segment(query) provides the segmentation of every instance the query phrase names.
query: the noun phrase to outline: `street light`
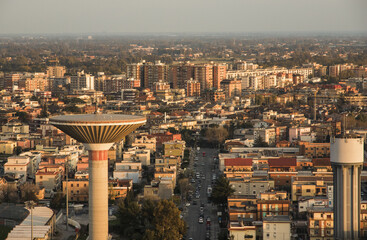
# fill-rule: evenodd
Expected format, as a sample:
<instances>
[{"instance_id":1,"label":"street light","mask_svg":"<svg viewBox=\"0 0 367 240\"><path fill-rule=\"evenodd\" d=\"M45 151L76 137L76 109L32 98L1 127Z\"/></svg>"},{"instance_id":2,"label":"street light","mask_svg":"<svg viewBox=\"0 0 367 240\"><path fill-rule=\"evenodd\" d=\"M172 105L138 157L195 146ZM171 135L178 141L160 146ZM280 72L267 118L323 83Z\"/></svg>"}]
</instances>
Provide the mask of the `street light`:
<instances>
[{"instance_id":1,"label":"street light","mask_svg":"<svg viewBox=\"0 0 367 240\"><path fill-rule=\"evenodd\" d=\"M31 215L31 240L33 240L33 210L36 204L34 201L30 200L31 201L26 201L25 204L26 208L30 209Z\"/></svg>"}]
</instances>

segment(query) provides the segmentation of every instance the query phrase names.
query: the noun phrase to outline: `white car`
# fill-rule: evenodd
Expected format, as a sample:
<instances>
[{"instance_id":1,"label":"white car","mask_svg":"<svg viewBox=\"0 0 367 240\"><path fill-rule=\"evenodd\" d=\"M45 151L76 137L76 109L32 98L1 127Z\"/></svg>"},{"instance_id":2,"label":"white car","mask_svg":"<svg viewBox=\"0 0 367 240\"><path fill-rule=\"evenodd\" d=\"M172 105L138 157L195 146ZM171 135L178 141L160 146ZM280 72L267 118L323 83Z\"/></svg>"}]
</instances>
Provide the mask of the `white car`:
<instances>
[{"instance_id":1,"label":"white car","mask_svg":"<svg viewBox=\"0 0 367 240\"><path fill-rule=\"evenodd\" d=\"M188 201L186 204L186 207L190 206L190 203Z\"/></svg>"},{"instance_id":2,"label":"white car","mask_svg":"<svg viewBox=\"0 0 367 240\"><path fill-rule=\"evenodd\" d=\"M198 222L201 224L204 222L202 217L199 217Z\"/></svg>"}]
</instances>

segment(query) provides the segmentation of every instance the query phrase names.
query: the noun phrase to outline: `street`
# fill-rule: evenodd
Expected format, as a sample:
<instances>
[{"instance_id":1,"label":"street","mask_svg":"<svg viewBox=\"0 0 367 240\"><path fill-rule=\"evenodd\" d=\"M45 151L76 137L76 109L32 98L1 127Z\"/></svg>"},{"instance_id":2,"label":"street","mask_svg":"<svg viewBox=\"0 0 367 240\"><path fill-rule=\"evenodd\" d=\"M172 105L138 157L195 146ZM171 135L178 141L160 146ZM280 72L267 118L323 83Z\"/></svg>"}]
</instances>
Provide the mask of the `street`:
<instances>
[{"instance_id":1,"label":"street","mask_svg":"<svg viewBox=\"0 0 367 240\"><path fill-rule=\"evenodd\" d=\"M219 232L219 226L217 214L217 207L211 203L208 203L208 196L207 191L209 186L213 187L212 179L214 173L218 177L218 170L214 163L213 157L217 157L217 150L205 148L195 152L193 158L190 162L189 168L194 171L193 178L196 183L191 183L193 188L192 198L188 207L184 208L184 219L188 225L187 237L186 239L200 240L207 239L216 239ZM199 223L199 219L200 215L203 215L203 223ZM208 216L210 219L210 224L207 223ZM200 209L202 205L204 209L203 209L202 213ZM196 191L201 195L197 197ZM197 157L197 161L193 160ZM205 156L202 155L205 151Z\"/></svg>"}]
</instances>

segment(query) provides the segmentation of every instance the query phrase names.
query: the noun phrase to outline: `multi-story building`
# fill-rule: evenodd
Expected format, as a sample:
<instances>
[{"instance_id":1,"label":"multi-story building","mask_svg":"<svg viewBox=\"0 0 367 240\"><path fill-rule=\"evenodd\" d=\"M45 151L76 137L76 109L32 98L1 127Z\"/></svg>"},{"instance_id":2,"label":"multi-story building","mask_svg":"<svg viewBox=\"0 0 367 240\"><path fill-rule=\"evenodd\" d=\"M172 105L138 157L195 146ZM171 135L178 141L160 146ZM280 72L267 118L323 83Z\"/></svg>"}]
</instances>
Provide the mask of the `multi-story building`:
<instances>
[{"instance_id":1,"label":"multi-story building","mask_svg":"<svg viewBox=\"0 0 367 240\"><path fill-rule=\"evenodd\" d=\"M199 97L200 95L201 90L200 89L200 84L197 80L193 80L192 78L186 82L186 96L189 97Z\"/></svg>"},{"instance_id":2,"label":"multi-story building","mask_svg":"<svg viewBox=\"0 0 367 240\"><path fill-rule=\"evenodd\" d=\"M224 94L225 92L226 99L229 99L236 96L241 96L241 82L240 80L236 80L232 79L233 80L225 80L221 81L221 88L224 89Z\"/></svg>"},{"instance_id":3,"label":"multi-story building","mask_svg":"<svg viewBox=\"0 0 367 240\"><path fill-rule=\"evenodd\" d=\"M204 64L202 65L195 65L194 70L194 79L198 81L199 81L201 88L201 92L203 92L206 90L210 90L214 87L213 84L213 65L208 64Z\"/></svg>"},{"instance_id":4,"label":"multi-story building","mask_svg":"<svg viewBox=\"0 0 367 240\"><path fill-rule=\"evenodd\" d=\"M275 216L289 216L290 204L290 200L282 199L273 199L269 200L265 199L261 199L257 201L257 219L262 221L265 217L270 215Z\"/></svg>"},{"instance_id":5,"label":"multi-story building","mask_svg":"<svg viewBox=\"0 0 367 240\"><path fill-rule=\"evenodd\" d=\"M183 157L184 152L186 143L185 141L177 140L173 141L163 142L163 152L165 156L170 156Z\"/></svg>"},{"instance_id":6,"label":"multi-story building","mask_svg":"<svg viewBox=\"0 0 367 240\"><path fill-rule=\"evenodd\" d=\"M190 63L183 63L179 64L173 65L170 68L169 77L169 81L172 85L172 88L176 89L177 88L185 88L186 84L186 82L190 79L194 78L194 65Z\"/></svg>"},{"instance_id":7,"label":"multi-story building","mask_svg":"<svg viewBox=\"0 0 367 240\"><path fill-rule=\"evenodd\" d=\"M132 78L129 78L125 79L122 83L122 89L127 89L140 88L141 86L141 81L138 79Z\"/></svg>"},{"instance_id":8,"label":"multi-story building","mask_svg":"<svg viewBox=\"0 0 367 240\"><path fill-rule=\"evenodd\" d=\"M263 239L266 240L290 240L291 238L291 222L292 222L289 217L290 216L267 216L263 218Z\"/></svg>"},{"instance_id":9,"label":"multi-story building","mask_svg":"<svg viewBox=\"0 0 367 240\"><path fill-rule=\"evenodd\" d=\"M46 91L50 90L50 82L46 74L42 72L43 73L34 73L29 75L25 75L23 78L19 79L18 83L18 87L19 89L23 89L26 91L33 91L37 90L42 91Z\"/></svg>"},{"instance_id":10,"label":"multi-story building","mask_svg":"<svg viewBox=\"0 0 367 240\"><path fill-rule=\"evenodd\" d=\"M161 61L157 61L153 64L154 63L147 63L143 65L144 69L143 72L144 76L142 82L142 86L146 88L153 89L154 83L160 81L158 80L167 81L168 79L168 74L169 70L168 65L165 64L160 62Z\"/></svg>"},{"instance_id":11,"label":"multi-story building","mask_svg":"<svg viewBox=\"0 0 367 240\"><path fill-rule=\"evenodd\" d=\"M266 192L274 188L274 180L263 179L243 178L230 178L229 181L230 184L235 191L233 194L236 195L252 195L259 196L261 192L262 193Z\"/></svg>"},{"instance_id":12,"label":"multi-story building","mask_svg":"<svg viewBox=\"0 0 367 240\"><path fill-rule=\"evenodd\" d=\"M144 76L143 72L144 70L143 64L146 62L140 62L142 63L137 63L127 64L126 71L126 77L127 79L131 79L132 78L138 80L136 81L140 81L140 86L144 86L144 80L143 82Z\"/></svg>"},{"instance_id":13,"label":"multi-story building","mask_svg":"<svg viewBox=\"0 0 367 240\"><path fill-rule=\"evenodd\" d=\"M10 90L12 91L16 88L18 87L19 80L23 78L24 74L20 73L5 73L4 76L4 89Z\"/></svg>"},{"instance_id":14,"label":"multi-story building","mask_svg":"<svg viewBox=\"0 0 367 240\"><path fill-rule=\"evenodd\" d=\"M310 238L310 240L333 240L334 238L334 216L333 209L328 207L319 207L315 206L307 209L308 215L307 213L307 218L308 234Z\"/></svg>"},{"instance_id":15,"label":"multi-story building","mask_svg":"<svg viewBox=\"0 0 367 240\"><path fill-rule=\"evenodd\" d=\"M153 89L155 92L163 90L169 90L170 88L170 87L169 83L162 80L159 80L153 83Z\"/></svg>"},{"instance_id":16,"label":"multi-story building","mask_svg":"<svg viewBox=\"0 0 367 240\"><path fill-rule=\"evenodd\" d=\"M66 67L64 66L48 66L46 72L47 76L50 78L63 78L66 72Z\"/></svg>"},{"instance_id":17,"label":"multi-story building","mask_svg":"<svg viewBox=\"0 0 367 240\"><path fill-rule=\"evenodd\" d=\"M76 73L78 74L76 76L72 76L70 77L70 81L71 87L70 85L71 90L85 90L83 89L90 90L94 90L94 76L90 75L92 74L87 74L83 72L85 71L81 71Z\"/></svg>"},{"instance_id":18,"label":"multi-story building","mask_svg":"<svg viewBox=\"0 0 367 240\"><path fill-rule=\"evenodd\" d=\"M23 156L11 156L13 157L8 157L8 161L4 164L4 173L6 174L11 173L15 174L16 177L21 179L21 182L26 182L27 178L32 176L33 170L29 157Z\"/></svg>"},{"instance_id":19,"label":"multi-story building","mask_svg":"<svg viewBox=\"0 0 367 240\"><path fill-rule=\"evenodd\" d=\"M157 142L155 137L150 137L147 135L140 135L136 136L134 141L132 144L133 147L144 148L150 150L152 153L156 151L156 148Z\"/></svg>"},{"instance_id":20,"label":"multi-story building","mask_svg":"<svg viewBox=\"0 0 367 240\"><path fill-rule=\"evenodd\" d=\"M300 155L302 155L311 158L316 158L329 157L330 155L330 143L322 143L302 142L298 142L298 144L300 147Z\"/></svg>"},{"instance_id":21,"label":"multi-story building","mask_svg":"<svg viewBox=\"0 0 367 240\"><path fill-rule=\"evenodd\" d=\"M123 84L125 79L125 75L113 75L115 76L111 76L111 78L106 78L108 79L104 80L104 86L103 88L104 92L109 93L115 93L121 91L122 88L123 90Z\"/></svg>"},{"instance_id":22,"label":"multi-story building","mask_svg":"<svg viewBox=\"0 0 367 240\"><path fill-rule=\"evenodd\" d=\"M226 65L223 65L217 64L213 66L213 87L217 89L221 88L221 83L226 77Z\"/></svg>"},{"instance_id":23,"label":"multi-story building","mask_svg":"<svg viewBox=\"0 0 367 240\"><path fill-rule=\"evenodd\" d=\"M125 180L128 179L132 179L133 183L140 183L142 175L142 163L137 161L123 161L115 164L115 169L113 173L114 180L115 179Z\"/></svg>"},{"instance_id":24,"label":"multi-story building","mask_svg":"<svg viewBox=\"0 0 367 240\"><path fill-rule=\"evenodd\" d=\"M327 177L323 177L311 175L309 176L296 176L292 177L291 190L292 201L298 201L298 199L304 197L327 196L328 188L328 187L333 185L333 180L331 176Z\"/></svg>"}]
</instances>

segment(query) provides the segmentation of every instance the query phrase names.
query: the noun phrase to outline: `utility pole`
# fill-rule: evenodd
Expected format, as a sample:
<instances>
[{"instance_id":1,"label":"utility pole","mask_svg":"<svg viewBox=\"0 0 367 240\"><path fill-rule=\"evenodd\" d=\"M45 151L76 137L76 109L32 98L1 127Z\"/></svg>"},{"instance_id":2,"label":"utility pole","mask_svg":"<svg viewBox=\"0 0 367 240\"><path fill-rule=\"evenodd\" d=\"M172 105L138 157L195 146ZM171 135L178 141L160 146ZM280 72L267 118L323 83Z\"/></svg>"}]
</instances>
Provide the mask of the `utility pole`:
<instances>
[{"instance_id":1,"label":"utility pole","mask_svg":"<svg viewBox=\"0 0 367 240\"><path fill-rule=\"evenodd\" d=\"M316 97L318 90L316 89L314 93L314 122L316 122L317 118L317 113L316 106L317 102L316 104L317 100L316 102Z\"/></svg>"},{"instance_id":2,"label":"utility pole","mask_svg":"<svg viewBox=\"0 0 367 240\"><path fill-rule=\"evenodd\" d=\"M30 200L31 201L27 201L25 202L26 208L30 209L31 217L31 240L33 240L33 210L36 204L34 201Z\"/></svg>"},{"instance_id":3,"label":"utility pole","mask_svg":"<svg viewBox=\"0 0 367 240\"><path fill-rule=\"evenodd\" d=\"M68 231L68 162L67 160L65 165L66 171L66 231Z\"/></svg>"}]
</instances>

